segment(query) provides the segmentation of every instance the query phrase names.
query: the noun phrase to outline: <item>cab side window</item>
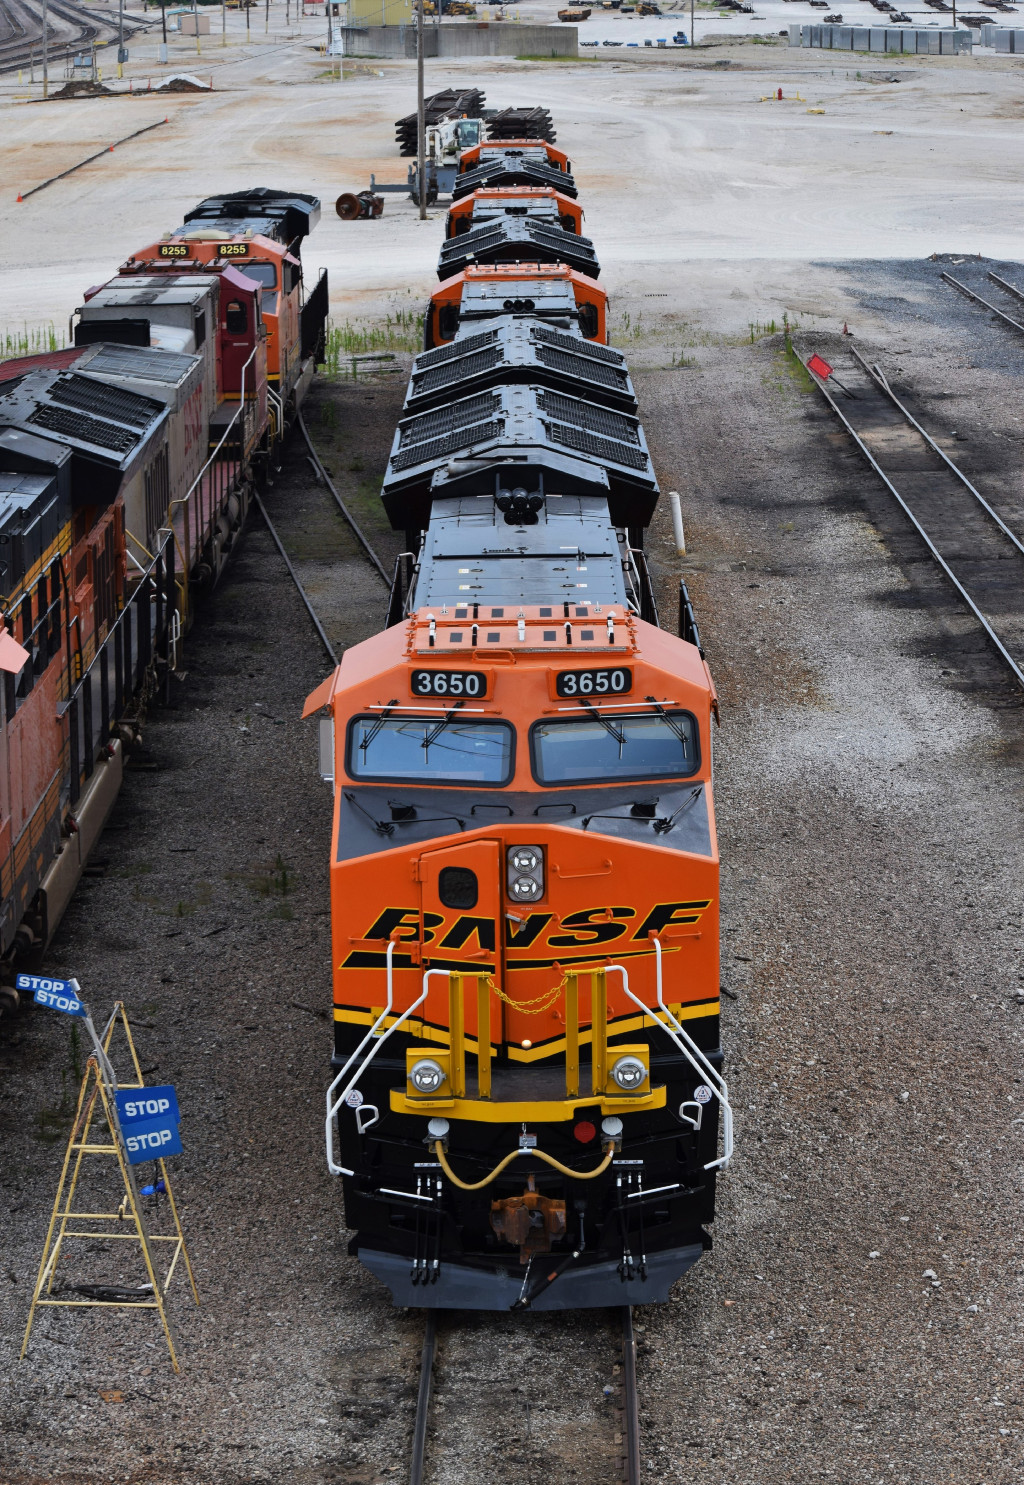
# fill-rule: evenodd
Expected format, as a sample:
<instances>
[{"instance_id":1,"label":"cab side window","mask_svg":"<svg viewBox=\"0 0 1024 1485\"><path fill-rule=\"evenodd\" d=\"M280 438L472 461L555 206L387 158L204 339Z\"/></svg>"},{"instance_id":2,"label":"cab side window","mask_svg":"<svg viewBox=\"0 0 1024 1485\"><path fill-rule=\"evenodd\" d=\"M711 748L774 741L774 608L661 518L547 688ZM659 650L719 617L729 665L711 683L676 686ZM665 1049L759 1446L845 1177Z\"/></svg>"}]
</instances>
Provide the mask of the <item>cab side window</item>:
<instances>
[{"instance_id":1,"label":"cab side window","mask_svg":"<svg viewBox=\"0 0 1024 1485\"><path fill-rule=\"evenodd\" d=\"M238 300L232 300L227 303L225 322L225 328L229 334L244 335L248 330L248 314L245 304Z\"/></svg>"}]
</instances>

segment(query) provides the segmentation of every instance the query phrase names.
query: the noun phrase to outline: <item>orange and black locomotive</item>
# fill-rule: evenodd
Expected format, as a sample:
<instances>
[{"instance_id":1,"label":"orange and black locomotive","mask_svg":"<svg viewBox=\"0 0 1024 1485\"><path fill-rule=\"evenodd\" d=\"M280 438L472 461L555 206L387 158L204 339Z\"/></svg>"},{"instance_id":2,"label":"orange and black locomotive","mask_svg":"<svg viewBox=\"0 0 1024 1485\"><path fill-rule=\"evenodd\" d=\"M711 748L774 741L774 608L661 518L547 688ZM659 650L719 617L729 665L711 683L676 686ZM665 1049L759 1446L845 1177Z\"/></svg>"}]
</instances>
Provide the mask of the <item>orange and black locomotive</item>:
<instances>
[{"instance_id":1,"label":"orange and black locomotive","mask_svg":"<svg viewBox=\"0 0 1024 1485\"><path fill-rule=\"evenodd\" d=\"M582 1307L658 1301L709 1245L717 1174L732 1150L731 1118L719 1040L718 857L712 791L711 723L718 706L684 587L678 637L659 628L642 539L659 495L624 355L606 343L604 294L593 277L552 261L511 263L498 232L491 263L483 253L436 289L382 489L386 511L406 538L385 631L352 649L307 702L306 715L321 713L321 771L334 782L332 885L335 1075L327 1097L326 1136L329 1168L342 1177L353 1250L402 1305L451 1308ZM546 179L536 185L541 207L552 199ZM530 193L517 178L515 207Z\"/></svg>"}]
</instances>

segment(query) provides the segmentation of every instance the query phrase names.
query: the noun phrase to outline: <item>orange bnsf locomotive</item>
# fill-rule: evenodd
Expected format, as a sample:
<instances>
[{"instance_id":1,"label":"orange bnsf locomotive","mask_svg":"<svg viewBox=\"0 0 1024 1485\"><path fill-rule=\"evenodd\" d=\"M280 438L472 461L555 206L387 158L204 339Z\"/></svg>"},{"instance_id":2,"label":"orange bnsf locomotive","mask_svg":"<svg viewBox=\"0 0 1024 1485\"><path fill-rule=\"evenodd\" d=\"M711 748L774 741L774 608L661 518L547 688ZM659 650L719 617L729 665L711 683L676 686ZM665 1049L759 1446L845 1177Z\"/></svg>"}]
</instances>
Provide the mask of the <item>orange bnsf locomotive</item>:
<instances>
[{"instance_id":1,"label":"orange bnsf locomotive","mask_svg":"<svg viewBox=\"0 0 1024 1485\"><path fill-rule=\"evenodd\" d=\"M572 1308L658 1301L709 1245L717 1174L731 1154L731 1117L719 1043L718 858L712 795L711 723L717 699L683 587L679 638L659 628L642 539L659 495L625 358L607 344L604 294L593 277L562 264L508 261L500 242L439 285L426 314L426 350L416 358L382 493L392 525L407 535L384 632L352 649L307 702L306 716L321 712L321 771L335 786L331 868L335 1047L326 1116L327 1162L342 1179L352 1252L388 1286L397 1305L451 1308ZM518 227L524 192L506 198ZM546 180L537 189L541 213L552 199ZM487 219L502 206L488 182Z\"/></svg>"}]
</instances>

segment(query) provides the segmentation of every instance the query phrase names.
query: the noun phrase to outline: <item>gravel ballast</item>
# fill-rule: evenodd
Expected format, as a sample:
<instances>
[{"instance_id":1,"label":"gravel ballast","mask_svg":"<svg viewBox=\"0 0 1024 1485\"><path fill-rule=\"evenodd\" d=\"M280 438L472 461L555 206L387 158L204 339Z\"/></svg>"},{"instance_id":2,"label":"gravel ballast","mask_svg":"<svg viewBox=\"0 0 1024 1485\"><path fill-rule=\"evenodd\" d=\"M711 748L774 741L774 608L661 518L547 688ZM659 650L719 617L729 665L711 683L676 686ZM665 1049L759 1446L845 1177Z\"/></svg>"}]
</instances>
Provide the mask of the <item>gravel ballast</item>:
<instances>
[{"instance_id":1,"label":"gravel ballast","mask_svg":"<svg viewBox=\"0 0 1024 1485\"><path fill-rule=\"evenodd\" d=\"M649 541L667 626L684 571L722 701L715 784L723 867L723 1027L737 1126L737 1156L721 1184L714 1250L675 1288L670 1305L637 1309L645 1480L777 1485L780 1480L1014 1485L1020 1474L1020 1227L1022 708L996 666L986 670L956 605L879 496L871 476L775 337L753 345L708 341L682 371L653 350L631 357L662 486L683 491L690 555L679 561L663 509ZM173 1166L203 1303L197 1311L177 1281L171 1295L184 1366L175 1379L152 1317L54 1312L39 1319L27 1362L16 1359L62 1150L61 1098L73 1075L68 1023L40 1012L0 1023L5 1238L0 1282L4 1485L98 1481L370 1485L405 1478L422 1320L392 1309L382 1288L347 1255L338 1190L324 1170L322 1104L329 1051L328 793L316 778L314 725L297 718L326 664L267 534L255 519L186 644L186 677L147 722L110 827L56 941L47 967L77 975L98 1008L125 996L151 1080L177 1084L186 1152ZM541 1473L555 1485L587 1479L574 1422L595 1438L595 1482L612 1468L615 1333L604 1316L549 1325L473 1319L442 1348L434 1479L510 1485ZM338 451L351 439L352 465L381 468L403 389L382 385L371 408L341 383L317 393L338 407ZM936 346L934 323L906 318L900 365L934 431L949 416L927 374ZM1014 372L991 363L983 416L961 380L956 424L1014 431ZM333 608L341 643L380 626L379 596L338 548L339 573L352 599ZM840 275L846 295L907 294L898 269ZM267 506L316 499L294 453ZM986 474L1002 499L1017 498L1013 439ZM990 330L949 320L940 335L981 355ZM129 1270L97 1253L91 1273L109 1279Z\"/></svg>"}]
</instances>

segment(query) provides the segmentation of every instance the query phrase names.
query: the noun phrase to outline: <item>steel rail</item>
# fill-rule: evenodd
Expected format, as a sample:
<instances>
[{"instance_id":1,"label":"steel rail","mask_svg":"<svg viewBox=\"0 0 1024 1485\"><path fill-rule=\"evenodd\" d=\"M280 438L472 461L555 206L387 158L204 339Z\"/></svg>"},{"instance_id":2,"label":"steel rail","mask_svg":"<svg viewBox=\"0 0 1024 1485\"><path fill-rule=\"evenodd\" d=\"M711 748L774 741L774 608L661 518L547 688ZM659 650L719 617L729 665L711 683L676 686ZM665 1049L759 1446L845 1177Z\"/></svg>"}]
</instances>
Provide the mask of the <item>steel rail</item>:
<instances>
[{"instance_id":1,"label":"steel rail","mask_svg":"<svg viewBox=\"0 0 1024 1485\"><path fill-rule=\"evenodd\" d=\"M419 1384L413 1434L410 1474L410 1485L422 1485L424 1474L426 1440L432 1390L432 1375L436 1352L437 1326L437 1311L432 1309L427 1311L426 1323L421 1358Z\"/></svg>"},{"instance_id":2,"label":"steel rail","mask_svg":"<svg viewBox=\"0 0 1024 1485\"><path fill-rule=\"evenodd\" d=\"M169 118L165 118L143 127L103 148L60 173L41 182L29 190L19 194L18 202L26 200L31 196L111 152L120 146L144 134L169 123Z\"/></svg>"},{"instance_id":3,"label":"steel rail","mask_svg":"<svg viewBox=\"0 0 1024 1485\"><path fill-rule=\"evenodd\" d=\"M1024 302L1024 292L995 273L990 271L986 276L999 287L1019 301Z\"/></svg>"},{"instance_id":4,"label":"steel rail","mask_svg":"<svg viewBox=\"0 0 1024 1485\"><path fill-rule=\"evenodd\" d=\"M117 34L116 28L99 21L98 17L77 5L50 0L48 19L59 19L75 29L62 37L51 25L47 27L51 49L51 60L55 66L64 61L84 44L95 40L100 48L111 44ZM15 7L20 15L21 35L0 43L0 74L12 72L35 60L41 60L42 36L41 12L35 12L26 3ZM139 29L145 29L136 19L126 23L126 36L134 35ZM14 20L15 10L9 1L4 7L10 20ZM34 23L31 31L21 22L26 18ZM107 40L100 39L103 32L110 32Z\"/></svg>"},{"instance_id":5,"label":"steel rail","mask_svg":"<svg viewBox=\"0 0 1024 1485\"><path fill-rule=\"evenodd\" d=\"M325 632L313 606L291 562L258 492L254 491L253 497L269 532L283 560L316 629L318 635L333 665L337 667L340 662Z\"/></svg>"},{"instance_id":6,"label":"steel rail","mask_svg":"<svg viewBox=\"0 0 1024 1485\"><path fill-rule=\"evenodd\" d=\"M374 568L391 592L392 580L377 554L338 492L320 458L307 429L301 412L297 412L297 423L308 448L316 469Z\"/></svg>"},{"instance_id":7,"label":"steel rail","mask_svg":"<svg viewBox=\"0 0 1024 1485\"><path fill-rule=\"evenodd\" d=\"M1008 326L1018 332L1024 334L1024 325L1007 314L946 272L941 272L941 278L969 299L975 302L996 316Z\"/></svg>"},{"instance_id":8,"label":"steel rail","mask_svg":"<svg viewBox=\"0 0 1024 1485\"><path fill-rule=\"evenodd\" d=\"M1024 556L1024 544L993 509L959 467L942 449L931 435L916 421L908 410L895 395L877 364L870 366L854 347L851 352L863 369L875 382L905 419L921 436L936 455L941 458L948 468L1016 547Z\"/></svg>"},{"instance_id":9,"label":"steel rail","mask_svg":"<svg viewBox=\"0 0 1024 1485\"><path fill-rule=\"evenodd\" d=\"M938 550L923 526L843 412L821 379L809 372L814 382L878 476L886 486L925 544L930 553L960 595L1014 675L1024 690L1024 672L1003 644L987 618ZM873 377L892 399L897 402L883 381ZM806 361L799 357L807 371Z\"/></svg>"},{"instance_id":10,"label":"steel rail","mask_svg":"<svg viewBox=\"0 0 1024 1485\"><path fill-rule=\"evenodd\" d=\"M641 1473L639 1427L639 1401L636 1364L637 1351L631 1306L623 1306L622 1311L623 1397L625 1418L624 1441L624 1472L626 1485L640 1485Z\"/></svg>"}]
</instances>

